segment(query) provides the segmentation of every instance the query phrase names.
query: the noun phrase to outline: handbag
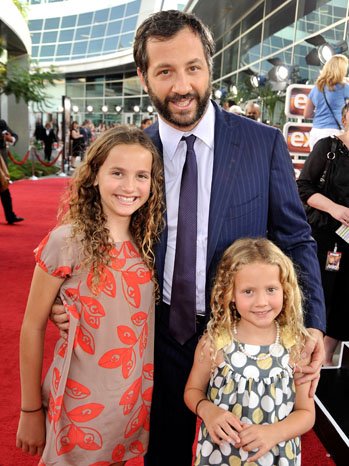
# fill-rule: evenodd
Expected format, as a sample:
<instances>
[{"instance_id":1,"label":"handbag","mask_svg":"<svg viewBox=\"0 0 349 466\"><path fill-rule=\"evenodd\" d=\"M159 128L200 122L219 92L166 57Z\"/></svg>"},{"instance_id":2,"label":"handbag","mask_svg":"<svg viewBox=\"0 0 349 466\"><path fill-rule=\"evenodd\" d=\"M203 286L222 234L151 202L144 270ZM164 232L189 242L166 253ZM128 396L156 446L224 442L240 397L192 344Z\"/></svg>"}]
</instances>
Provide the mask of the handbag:
<instances>
[{"instance_id":1,"label":"handbag","mask_svg":"<svg viewBox=\"0 0 349 466\"><path fill-rule=\"evenodd\" d=\"M325 91L325 87L323 90L323 92L324 98L328 108L330 111L334 119L335 120L339 130L341 130L343 129L341 124L339 122L334 114L334 113L328 102Z\"/></svg>"},{"instance_id":2,"label":"handbag","mask_svg":"<svg viewBox=\"0 0 349 466\"><path fill-rule=\"evenodd\" d=\"M326 197L330 197L331 188L332 184L332 178L335 158L338 156L337 149L339 141L336 137L332 137L331 147L326 157L326 162L324 170L320 178L317 186L318 188L318 192ZM304 207L307 217L308 223L314 228L321 228L326 226L328 222L329 216L327 213L310 206L306 204Z\"/></svg>"},{"instance_id":3,"label":"handbag","mask_svg":"<svg viewBox=\"0 0 349 466\"><path fill-rule=\"evenodd\" d=\"M7 171L5 163L3 160L2 156L0 154L0 192L2 192L8 189L9 183L9 179L7 175Z\"/></svg>"}]
</instances>

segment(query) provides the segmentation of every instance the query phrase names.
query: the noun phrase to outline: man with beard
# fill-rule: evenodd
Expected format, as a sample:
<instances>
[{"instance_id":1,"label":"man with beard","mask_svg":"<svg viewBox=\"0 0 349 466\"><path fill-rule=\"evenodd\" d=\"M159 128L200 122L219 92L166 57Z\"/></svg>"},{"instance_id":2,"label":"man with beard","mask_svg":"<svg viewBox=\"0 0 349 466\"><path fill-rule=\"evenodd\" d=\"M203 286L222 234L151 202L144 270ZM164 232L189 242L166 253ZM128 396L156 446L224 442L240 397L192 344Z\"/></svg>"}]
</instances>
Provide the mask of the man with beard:
<instances>
[{"instance_id":1,"label":"man with beard","mask_svg":"<svg viewBox=\"0 0 349 466\"><path fill-rule=\"evenodd\" d=\"M153 14L142 23L137 31L134 44L134 54L138 75L159 114L159 120L146 130L163 156L167 210L166 215L166 226L156 250L156 264L161 296L156 311L154 387L150 424L150 442L145 464L149 466L190 466L197 417L186 408L183 399L184 387L191 368L196 345L204 330L210 314L210 292L217 265L225 249L236 239L248 236L256 237L267 236L276 243L298 264L307 300L306 324L314 338L308 341L303 355L312 354L312 364L303 369L303 381L313 380L311 395L313 396L319 375L324 352L322 338L325 325L325 315L318 263L315 248L298 194L291 161L281 133L277 130L224 111L211 100L211 79L214 44L210 32L194 15L172 10ZM191 206L186 212L191 221L186 223L182 218L183 206ZM189 173L196 176L190 192ZM181 256L183 249L186 254L184 260ZM196 208L191 202L196 198ZM183 198L184 184L187 190ZM193 244L193 224L195 229Z\"/></svg>"},{"instance_id":2,"label":"man with beard","mask_svg":"<svg viewBox=\"0 0 349 466\"><path fill-rule=\"evenodd\" d=\"M246 236L267 236L273 240L298 263L304 273L305 291L308 297L307 325L315 337L307 349L311 354L316 346L309 377L314 379L314 390L317 382L323 356L322 334L325 324L323 297L315 248L297 191L291 161L281 133L274 129L265 127L245 118L224 112L210 99L212 64L214 45L210 32L195 16L177 11L163 11L150 16L137 30L134 45L134 57L139 78L159 114L158 122L146 130L163 155L165 175L167 214L167 226L156 253L156 264L161 291L161 303L157 306L155 348L154 387L150 426L150 443L145 465L190 466L196 419L183 404L183 390L192 364L195 347L203 332L210 313L210 291L217 264L223 252L235 239ZM179 311L171 307L178 293L182 297L185 284L173 281L177 264L176 249L185 247L182 235L180 244L176 244L182 172L186 156L186 143L181 137L195 135L194 148L197 162L198 186L195 288L194 331L191 335L185 332L184 340L172 329L174 313ZM192 327L186 316L185 325ZM185 271L183 280L189 280ZM188 257L186 265L192 267ZM183 306L189 301L183 298Z\"/></svg>"}]
</instances>

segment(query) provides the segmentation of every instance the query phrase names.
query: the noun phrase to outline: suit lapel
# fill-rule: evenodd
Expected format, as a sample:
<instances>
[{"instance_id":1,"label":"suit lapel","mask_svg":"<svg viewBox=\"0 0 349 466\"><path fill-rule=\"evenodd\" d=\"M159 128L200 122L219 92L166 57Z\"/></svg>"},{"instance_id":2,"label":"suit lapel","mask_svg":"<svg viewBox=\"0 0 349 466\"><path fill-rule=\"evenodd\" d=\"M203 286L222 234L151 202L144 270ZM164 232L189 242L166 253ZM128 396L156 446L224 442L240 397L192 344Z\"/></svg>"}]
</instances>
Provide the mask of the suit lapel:
<instances>
[{"instance_id":1,"label":"suit lapel","mask_svg":"<svg viewBox=\"0 0 349 466\"><path fill-rule=\"evenodd\" d=\"M231 192L238 187L238 183L242 181L237 179L237 174L241 156L241 134L240 117L223 112L214 102L216 112L214 150L214 159L210 206L208 233L207 258L207 269L208 269L215 252L223 221L225 214L231 200Z\"/></svg>"}]
</instances>

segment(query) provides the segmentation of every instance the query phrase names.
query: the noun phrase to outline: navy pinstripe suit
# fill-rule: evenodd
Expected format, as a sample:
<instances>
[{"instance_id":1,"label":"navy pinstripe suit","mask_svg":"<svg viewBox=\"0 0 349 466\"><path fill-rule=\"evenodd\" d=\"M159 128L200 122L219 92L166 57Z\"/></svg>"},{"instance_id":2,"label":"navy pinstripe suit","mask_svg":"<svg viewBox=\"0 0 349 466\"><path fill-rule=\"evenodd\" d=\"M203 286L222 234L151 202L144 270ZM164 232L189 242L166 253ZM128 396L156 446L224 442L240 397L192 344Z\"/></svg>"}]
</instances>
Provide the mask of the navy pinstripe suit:
<instances>
[{"instance_id":1,"label":"navy pinstripe suit","mask_svg":"<svg viewBox=\"0 0 349 466\"><path fill-rule=\"evenodd\" d=\"M312 238L298 193L291 160L282 134L276 129L224 111L214 104L216 114L214 148L214 160L209 217L207 254L206 317L209 317L209 303L211 284L219 261L225 249L235 240L242 237L267 237L276 243L296 263L306 302L305 322L307 326L325 331L325 309L315 242ZM150 444L146 465L187 466L191 464L190 449L195 429L195 417L184 407L183 398L184 386L192 364L194 351L201 329L194 338L181 347L168 333L168 306L160 305L157 310L155 345L155 379L150 434ZM156 250L156 266L161 289L162 285L167 238L166 229ZM157 123L145 130L162 154L162 148Z\"/></svg>"}]
</instances>

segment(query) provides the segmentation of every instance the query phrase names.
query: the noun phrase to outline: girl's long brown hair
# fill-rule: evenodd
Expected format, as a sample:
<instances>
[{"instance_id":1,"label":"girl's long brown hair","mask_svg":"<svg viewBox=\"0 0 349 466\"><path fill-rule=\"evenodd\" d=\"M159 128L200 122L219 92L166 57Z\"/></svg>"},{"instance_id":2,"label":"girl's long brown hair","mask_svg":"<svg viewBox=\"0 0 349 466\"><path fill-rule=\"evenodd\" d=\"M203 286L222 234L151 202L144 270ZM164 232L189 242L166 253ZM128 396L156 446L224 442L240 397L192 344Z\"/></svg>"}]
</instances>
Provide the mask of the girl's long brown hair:
<instances>
[{"instance_id":1,"label":"girl's long brown hair","mask_svg":"<svg viewBox=\"0 0 349 466\"><path fill-rule=\"evenodd\" d=\"M153 143L143 131L135 127L125 126L119 126L106 131L90 146L85 159L76 172L62 200L58 216L59 222L63 224L70 224L72 228L72 237L78 239L82 247L83 258L82 265L92 267L94 272L94 283L98 283L101 266L110 264L110 252L114 246L107 225L107 218L103 211L98 185L94 185L98 171L107 158L111 149L116 146L123 144L127 145L138 144L152 154L152 163L150 196L145 204L132 215L130 226L130 231L134 241L145 263L150 269L154 270L155 259L153 250L154 244L158 239L164 224L163 166L162 161Z\"/></svg>"}]
</instances>

